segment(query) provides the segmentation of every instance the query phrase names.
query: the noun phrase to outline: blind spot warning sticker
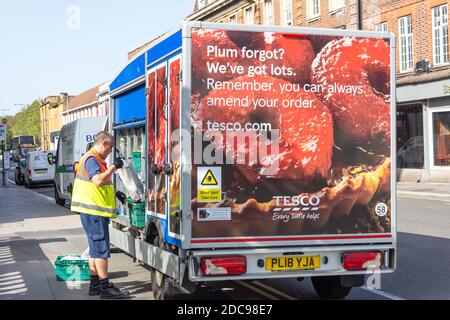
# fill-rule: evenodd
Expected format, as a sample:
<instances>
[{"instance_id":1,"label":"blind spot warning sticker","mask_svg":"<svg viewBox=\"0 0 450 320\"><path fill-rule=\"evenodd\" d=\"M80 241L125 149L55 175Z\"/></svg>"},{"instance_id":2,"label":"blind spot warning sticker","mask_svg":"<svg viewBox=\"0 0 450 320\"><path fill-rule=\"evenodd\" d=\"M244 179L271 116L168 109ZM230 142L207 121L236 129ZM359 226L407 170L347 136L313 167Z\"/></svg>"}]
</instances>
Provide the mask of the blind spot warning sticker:
<instances>
[{"instance_id":1,"label":"blind spot warning sticker","mask_svg":"<svg viewBox=\"0 0 450 320\"><path fill-rule=\"evenodd\" d=\"M211 170L208 170L201 183L201 185L210 185L208 186L214 185L214 186L218 185L218 183L216 179Z\"/></svg>"},{"instance_id":2,"label":"blind spot warning sticker","mask_svg":"<svg viewBox=\"0 0 450 320\"><path fill-rule=\"evenodd\" d=\"M221 202L222 186L222 182L221 167L198 167L197 172L197 194L198 202Z\"/></svg>"}]
</instances>

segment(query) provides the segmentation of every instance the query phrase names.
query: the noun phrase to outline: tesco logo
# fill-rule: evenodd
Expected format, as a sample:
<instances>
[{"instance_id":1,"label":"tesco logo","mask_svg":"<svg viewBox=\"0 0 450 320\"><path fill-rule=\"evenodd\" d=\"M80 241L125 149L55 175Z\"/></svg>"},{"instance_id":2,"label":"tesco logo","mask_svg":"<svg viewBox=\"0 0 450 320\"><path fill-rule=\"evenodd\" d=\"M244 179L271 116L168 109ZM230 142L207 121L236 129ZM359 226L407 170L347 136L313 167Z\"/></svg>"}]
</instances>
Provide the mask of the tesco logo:
<instances>
[{"instance_id":1,"label":"tesco logo","mask_svg":"<svg viewBox=\"0 0 450 320\"><path fill-rule=\"evenodd\" d=\"M316 196L305 195L301 196L275 196L272 198L276 200L276 205L279 206L292 206L297 207L295 206L315 207L319 206L321 201L320 197Z\"/></svg>"}]
</instances>

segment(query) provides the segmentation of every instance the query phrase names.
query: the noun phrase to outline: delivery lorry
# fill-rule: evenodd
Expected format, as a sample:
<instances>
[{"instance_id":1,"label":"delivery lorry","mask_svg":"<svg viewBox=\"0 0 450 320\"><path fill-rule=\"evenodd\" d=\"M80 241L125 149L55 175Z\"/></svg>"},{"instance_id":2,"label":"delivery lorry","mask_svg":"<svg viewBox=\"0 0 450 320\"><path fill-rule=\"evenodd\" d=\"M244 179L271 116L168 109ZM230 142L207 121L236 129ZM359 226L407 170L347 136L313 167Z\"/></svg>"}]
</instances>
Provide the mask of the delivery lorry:
<instances>
[{"instance_id":1,"label":"delivery lorry","mask_svg":"<svg viewBox=\"0 0 450 320\"><path fill-rule=\"evenodd\" d=\"M177 292L193 292L198 284L212 281L311 277L316 293L323 298L344 298L353 287L363 286L366 276L394 272L396 265L395 129L395 41L393 33L350 30L220 24L201 22L183 22L177 27L143 48L112 81L110 87L112 132L116 138L116 146L138 169L145 186L145 195L140 204L133 200L126 215L120 215L110 224L110 239L112 244L150 267L152 289L156 299L167 299Z\"/></svg>"},{"instance_id":2,"label":"delivery lorry","mask_svg":"<svg viewBox=\"0 0 450 320\"><path fill-rule=\"evenodd\" d=\"M55 201L58 204L64 206L66 202L71 200L72 193L75 174L74 170L75 166L79 161L83 154L88 150L90 145L94 142L95 136L99 131L108 130L108 116L100 116L98 117L91 117L78 119L63 126L61 130L54 161L56 168L54 175Z\"/></svg>"}]
</instances>

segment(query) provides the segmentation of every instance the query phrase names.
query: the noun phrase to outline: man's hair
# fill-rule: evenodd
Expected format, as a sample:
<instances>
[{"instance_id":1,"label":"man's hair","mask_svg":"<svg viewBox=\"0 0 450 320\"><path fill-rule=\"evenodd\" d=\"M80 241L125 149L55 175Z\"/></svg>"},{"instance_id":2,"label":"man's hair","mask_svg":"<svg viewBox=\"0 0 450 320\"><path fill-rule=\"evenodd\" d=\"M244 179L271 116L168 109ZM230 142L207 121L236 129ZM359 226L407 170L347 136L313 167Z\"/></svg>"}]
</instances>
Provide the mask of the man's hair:
<instances>
[{"instance_id":1,"label":"man's hair","mask_svg":"<svg viewBox=\"0 0 450 320\"><path fill-rule=\"evenodd\" d=\"M100 131L102 132L97 133L94 140L94 145L98 145L103 143L104 140L108 141L112 146L114 142L114 137L109 133L105 131Z\"/></svg>"}]
</instances>

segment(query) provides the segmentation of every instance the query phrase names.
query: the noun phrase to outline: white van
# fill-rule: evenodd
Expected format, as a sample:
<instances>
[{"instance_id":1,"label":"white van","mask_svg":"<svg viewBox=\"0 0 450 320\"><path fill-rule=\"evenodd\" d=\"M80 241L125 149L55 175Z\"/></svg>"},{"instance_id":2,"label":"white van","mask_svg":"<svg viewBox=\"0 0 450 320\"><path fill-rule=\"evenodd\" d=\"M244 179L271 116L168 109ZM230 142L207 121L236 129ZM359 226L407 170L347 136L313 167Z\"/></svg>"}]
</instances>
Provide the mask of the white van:
<instances>
[{"instance_id":1,"label":"white van","mask_svg":"<svg viewBox=\"0 0 450 320\"><path fill-rule=\"evenodd\" d=\"M53 184L53 180L55 172L55 166L53 161L54 159L55 151L32 151L27 154L25 162L24 183L27 188L31 188L38 184Z\"/></svg>"},{"instance_id":2,"label":"white van","mask_svg":"<svg viewBox=\"0 0 450 320\"><path fill-rule=\"evenodd\" d=\"M54 176L55 188L55 200L57 204L64 206L67 200L71 201L71 196L73 188L74 178L74 168L76 164L94 141L95 135L99 132L107 129L108 116L101 116L99 117L83 118L74 121L63 126L60 133L55 161L56 167L56 171Z\"/></svg>"}]
</instances>

